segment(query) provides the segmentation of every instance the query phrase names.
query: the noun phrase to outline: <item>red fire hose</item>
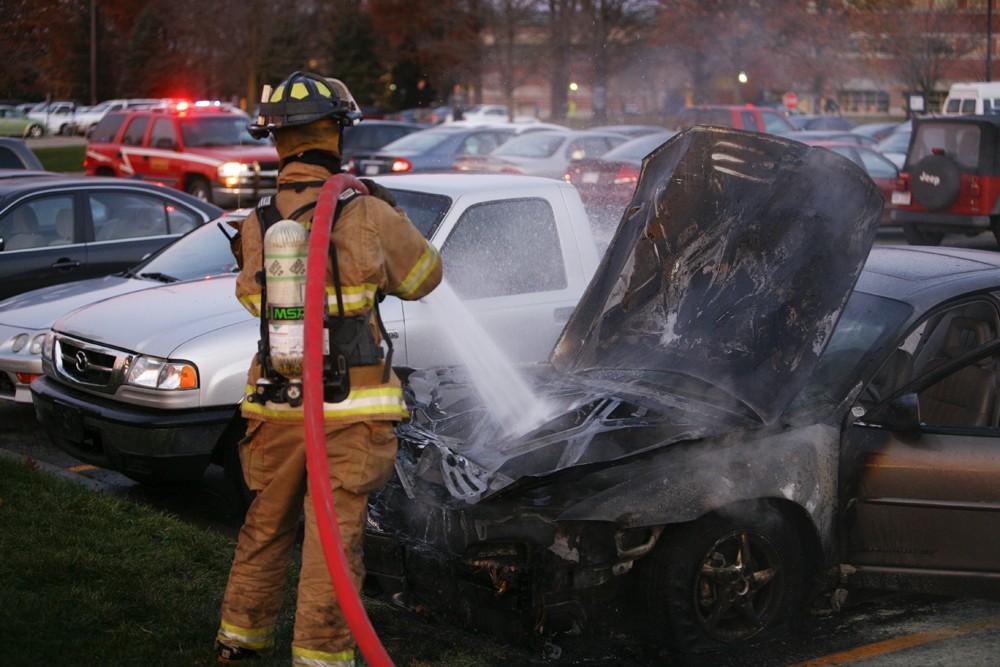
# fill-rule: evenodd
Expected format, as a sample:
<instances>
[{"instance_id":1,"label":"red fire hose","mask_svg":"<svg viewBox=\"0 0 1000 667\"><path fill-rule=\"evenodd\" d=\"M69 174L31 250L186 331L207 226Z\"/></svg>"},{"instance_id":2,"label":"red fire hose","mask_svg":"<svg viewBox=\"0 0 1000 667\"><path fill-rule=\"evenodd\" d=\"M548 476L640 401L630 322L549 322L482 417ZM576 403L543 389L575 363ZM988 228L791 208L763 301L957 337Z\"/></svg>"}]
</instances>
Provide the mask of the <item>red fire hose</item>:
<instances>
[{"instance_id":1,"label":"red fire hose","mask_svg":"<svg viewBox=\"0 0 1000 667\"><path fill-rule=\"evenodd\" d=\"M328 472L323 410L323 358L324 316L326 307L326 268L332 225L339 195L344 189L353 188L367 194L367 188L353 176L339 174L328 179L321 189L311 227L307 263L304 328L304 348L303 399L308 481L321 543L337 600L354 637L368 665L375 667L390 667L394 665L373 628L351 579L339 530Z\"/></svg>"}]
</instances>

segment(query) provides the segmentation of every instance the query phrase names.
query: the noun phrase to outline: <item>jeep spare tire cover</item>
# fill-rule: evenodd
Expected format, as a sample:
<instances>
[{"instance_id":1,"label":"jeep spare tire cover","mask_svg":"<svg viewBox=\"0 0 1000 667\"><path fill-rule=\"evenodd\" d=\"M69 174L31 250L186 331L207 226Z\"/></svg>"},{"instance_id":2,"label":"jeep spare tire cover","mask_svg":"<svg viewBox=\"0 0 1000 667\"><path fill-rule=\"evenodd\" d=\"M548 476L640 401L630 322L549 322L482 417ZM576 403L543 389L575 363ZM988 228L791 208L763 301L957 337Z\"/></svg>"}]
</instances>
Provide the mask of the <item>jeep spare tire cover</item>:
<instances>
[{"instance_id":1,"label":"jeep spare tire cover","mask_svg":"<svg viewBox=\"0 0 1000 667\"><path fill-rule=\"evenodd\" d=\"M914 168L912 174L912 193L918 203L930 210L937 210L946 208L952 204L958 196L960 188L960 169L953 159L944 155L930 155L921 160Z\"/></svg>"}]
</instances>

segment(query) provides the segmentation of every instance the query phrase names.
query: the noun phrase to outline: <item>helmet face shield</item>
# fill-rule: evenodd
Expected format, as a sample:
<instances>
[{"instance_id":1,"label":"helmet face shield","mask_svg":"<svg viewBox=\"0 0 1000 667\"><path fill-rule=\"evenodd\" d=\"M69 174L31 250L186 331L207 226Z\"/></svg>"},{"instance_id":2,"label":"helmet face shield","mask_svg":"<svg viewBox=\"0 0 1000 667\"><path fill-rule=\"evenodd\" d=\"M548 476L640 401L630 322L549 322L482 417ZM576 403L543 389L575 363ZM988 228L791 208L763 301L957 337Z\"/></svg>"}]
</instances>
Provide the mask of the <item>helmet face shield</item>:
<instances>
[{"instance_id":1,"label":"helmet face shield","mask_svg":"<svg viewBox=\"0 0 1000 667\"><path fill-rule=\"evenodd\" d=\"M259 139L278 129L308 124L328 117L342 126L354 125L361 120L360 109L344 82L310 73L295 72L276 87L265 86L259 108L259 115L249 128L251 134Z\"/></svg>"}]
</instances>

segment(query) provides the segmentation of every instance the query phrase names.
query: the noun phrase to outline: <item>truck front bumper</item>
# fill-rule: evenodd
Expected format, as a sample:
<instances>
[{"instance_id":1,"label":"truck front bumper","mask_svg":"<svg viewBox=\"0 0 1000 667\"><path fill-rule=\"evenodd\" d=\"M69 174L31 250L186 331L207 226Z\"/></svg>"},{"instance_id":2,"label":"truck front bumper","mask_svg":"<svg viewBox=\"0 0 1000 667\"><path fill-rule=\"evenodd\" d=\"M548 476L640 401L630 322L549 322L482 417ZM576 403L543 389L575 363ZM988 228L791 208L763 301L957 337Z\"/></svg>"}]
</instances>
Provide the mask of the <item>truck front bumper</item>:
<instances>
[{"instance_id":1,"label":"truck front bumper","mask_svg":"<svg viewBox=\"0 0 1000 667\"><path fill-rule=\"evenodd\" d=\"M159 410L124 404L74 390L44 376L32 382L31 389L36 416L55 445L76 458L93 465L118 471L135 478L167 480L190 480L200 478L209 463L217 443L236 413L232 406L206 409L174 411Z\"/></svg>"}]
</instances>

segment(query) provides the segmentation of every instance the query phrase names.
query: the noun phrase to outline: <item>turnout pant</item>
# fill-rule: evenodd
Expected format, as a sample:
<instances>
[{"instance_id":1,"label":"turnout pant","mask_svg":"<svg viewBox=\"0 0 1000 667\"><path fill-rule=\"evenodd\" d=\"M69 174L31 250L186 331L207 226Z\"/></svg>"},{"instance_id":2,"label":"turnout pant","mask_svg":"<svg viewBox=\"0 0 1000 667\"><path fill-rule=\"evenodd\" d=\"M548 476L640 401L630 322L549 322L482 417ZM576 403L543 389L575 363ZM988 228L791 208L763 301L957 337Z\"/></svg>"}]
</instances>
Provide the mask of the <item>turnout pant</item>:
<instances>
[{"instance_id":1,"label":"turnout pant","mask_svg":"<svg viewBox=\"0 0 1000 667\"><path fill-rule=\"evenodd\" d=\"M307 490L304 433L302 423L283 424L250 420L245 438L240 444L240 457L247 484L258 493L248 512L240 534L224 598L218 640L227 645L265 651L273 646L275 626L300 515L304 506L305 528L292 649L293 664L315 667L337 667L353 660L354 640L337 603L325 562L313 509ZM384 485L393 468L397 445L392 422L367 422L326 427L327 460L340 532L355 585L359 591L364 575L362 544L368 494Z\"/></svg>"}]
</instances>

